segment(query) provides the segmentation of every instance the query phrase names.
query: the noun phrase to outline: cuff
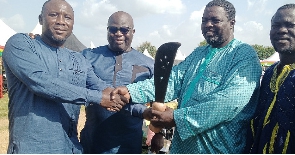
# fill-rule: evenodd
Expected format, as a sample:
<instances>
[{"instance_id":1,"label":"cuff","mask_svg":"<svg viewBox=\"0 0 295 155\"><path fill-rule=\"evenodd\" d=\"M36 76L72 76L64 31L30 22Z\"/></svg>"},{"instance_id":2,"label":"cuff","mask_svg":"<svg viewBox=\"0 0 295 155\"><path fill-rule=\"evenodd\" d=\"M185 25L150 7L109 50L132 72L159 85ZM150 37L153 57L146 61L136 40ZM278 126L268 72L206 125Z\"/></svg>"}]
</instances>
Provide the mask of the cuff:
<instances>
[{"instance_id":1,"label":"cuff","mask_svg":"<svg viewBox=\"0 0 295 155\"><path fill-rule=\"evenodd\" d=\"M176 129L178 132L182 141L183 141L195 135L192 130L190 126L189 127L189 122L187 120L187 113L186 108L181 108L183 109L178 109L174 110L174 118L176 125Z\"/></svg>"},{"instance_id":2,"label":"cuff","mask_svg":"<svg viewBox=\"0 0 295 155\"><path fill-rule=\"evenodd\" d=\"M102 97L102 91L94 90L89 90L88 88L87 93L87 100L85 106L87 106L91 103L96 104L100 104Z\"/></svg>"}]
</instances>

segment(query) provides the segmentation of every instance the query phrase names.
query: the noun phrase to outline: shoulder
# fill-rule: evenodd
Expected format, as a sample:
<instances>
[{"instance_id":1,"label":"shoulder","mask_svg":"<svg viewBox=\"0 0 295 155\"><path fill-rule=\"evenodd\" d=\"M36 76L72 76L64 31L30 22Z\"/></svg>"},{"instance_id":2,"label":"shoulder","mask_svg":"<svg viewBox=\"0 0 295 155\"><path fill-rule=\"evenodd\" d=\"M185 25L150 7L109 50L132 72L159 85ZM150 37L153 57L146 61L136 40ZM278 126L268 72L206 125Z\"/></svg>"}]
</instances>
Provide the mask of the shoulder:
<instances>
[{"instance_id":1,"label":"shoulder","mask_svg":"<svg viewBox=\"0 0 295 155\"><path fill-rule=\"evenodd\" d=\"M32 40L29 36L28 34L22 33L17 33L15 34L8 39L7 43L18 41L25 41L28 40L26 41Z\"/></svg>"},{"instance_id":2,"label":"shoulder","mask_svg":"<svg viewBox=\"0 0 295 155\"><path fill-rule=\"evenodd\" d=\"M239 40L235 39L232 44L231 46L236 49L240 50L245 49L255 51L253 47L247 43L244 42Z\"/></svg>"},{"instance_id":3,"label":"shoulder","mask_svg":"<svg viewBox=\"0 0 295 155\"><path fill-rule=\"evenodd\" d=\"M257 53L254 48L250 45L246 43L239 40L235 39L231 46L232 46L233 50L234 51L240 55L242 57L258 57L257 54Z\"/></svg>"},{"instance_id":4,"label":"shoulder","mask_svg":"<svg viewBox=\"0 0 295 155\"><path fill-rule=\"evenodd\" d=\"M24 51L31 50L35 51L36 46L35 41L36 43L36 39L31 39L29 35L24 33L18 33L10 37L7 41L5 45L5 51L9 51L17 49L16 51Z\"/></svg>"},{"instance_id":5,"label":"shoulder","mask_svg":"<svg viewBox=\"0 0 295 155\"><path fill-rule=\"evenodd\" d=\"M87 48L85 49L81 52L85 57L94 55L101 54L108 52L109 50L106 44L105 46L101 46L94 48Z\"/></svg>"}]
</instances>

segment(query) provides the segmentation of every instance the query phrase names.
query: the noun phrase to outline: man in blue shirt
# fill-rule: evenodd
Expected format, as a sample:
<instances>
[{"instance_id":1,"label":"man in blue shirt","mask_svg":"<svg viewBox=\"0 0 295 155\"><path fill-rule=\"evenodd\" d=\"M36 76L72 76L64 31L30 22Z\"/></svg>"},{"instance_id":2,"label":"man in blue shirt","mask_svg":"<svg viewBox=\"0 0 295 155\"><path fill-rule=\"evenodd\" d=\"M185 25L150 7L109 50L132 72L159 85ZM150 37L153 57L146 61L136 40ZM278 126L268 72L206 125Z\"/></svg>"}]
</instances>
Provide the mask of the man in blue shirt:
<instances>
[{"instance_id":1,"label":"man in blue shirt","mask_svg":"<svg viewBox=\"0 0 295 155\"><path fill-rule=\"evenodd\" d=\"M85 57L90 61L96 74L110 86L117 87L151 78L153 76L154 68L154 61L150 58L132 48L131 44L135 31L132 17L127 12L119 11L114 13L109 17L107 31L107 37L109 44L92 49L87 49L82 52ZM81 133L81 143L85 153L98 154L106 153L117 154L115 153L123 154L130 153L141 154L142 150L142 136L143 112L146 108L144 105L131 103L123 107L124 108L119 112L111 112L100 106L94 104L86 107L86 121L85 126Z\"/></svg>"},{"instance_id":2,"label":"man in blue shirt","mask_svg":"<svg viewBox=\"0 0 295 155\"><path fill-rule=\"evenodd\" d=\"M72 7L64 0L49 0L44 3L40 16L39 14L39 21L42 26L42 35L32 40L27 34L17 34L13 36L7 41L3 55L3 60L8 82L9 100L9 112L8 116L9 120L9 144L7 153L19 153L24 154L28 153L37 154L45 153L50 154L82 153L82 147L79 142L77 136L77 123L81 105L95 104L107 108L111 108L118 111L124 104L118 97L113 103L109 98L109 93L112 89L107 87L104 81L96 76L91 65L82 54L62 47L64 42L72 32L74 20L74 13Z\"/></svg>"}]
</instances>

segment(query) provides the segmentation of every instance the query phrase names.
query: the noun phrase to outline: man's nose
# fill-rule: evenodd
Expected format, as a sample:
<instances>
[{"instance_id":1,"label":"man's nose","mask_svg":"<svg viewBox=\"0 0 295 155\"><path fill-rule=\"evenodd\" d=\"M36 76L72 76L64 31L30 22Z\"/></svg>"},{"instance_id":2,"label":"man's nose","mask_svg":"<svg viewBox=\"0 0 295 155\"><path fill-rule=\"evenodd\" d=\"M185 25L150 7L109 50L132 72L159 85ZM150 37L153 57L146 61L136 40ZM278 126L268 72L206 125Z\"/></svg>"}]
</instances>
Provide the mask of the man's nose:
<instances>
[{"instance_id":1,"label":"man's nose","mask_svg":"<svg viewBox=\"0 0 295 155\"><path fill-rule=\"evenodd\" d=\"M57 18L56 23L63 25L65 24L65 20L64 16L60 15L58 15Z\"/></svg>"}]
</instances>

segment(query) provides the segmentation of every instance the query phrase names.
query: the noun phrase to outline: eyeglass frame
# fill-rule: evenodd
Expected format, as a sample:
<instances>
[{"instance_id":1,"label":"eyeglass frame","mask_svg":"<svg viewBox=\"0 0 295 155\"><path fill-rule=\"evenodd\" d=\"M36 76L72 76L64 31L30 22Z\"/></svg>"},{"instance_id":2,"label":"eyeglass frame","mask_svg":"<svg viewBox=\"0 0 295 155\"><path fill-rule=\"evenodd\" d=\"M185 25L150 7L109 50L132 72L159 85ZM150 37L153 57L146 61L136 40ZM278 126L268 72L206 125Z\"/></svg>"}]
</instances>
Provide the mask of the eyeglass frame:
<instances>
[{"instance_id":1,"label":"eyeglass frame","mask_svg":"<svg viewBox=\"0 0 295 155\"><path fill-rule=\"evenodd\" d=\"M118 32L119 31L123 34L128 34L129 32L132 28L123 26L121 27L111 26L107 26L107 28L108 32L114 34ZM113 31L109 29L112 28L116 28L116 31Z\"/></svg>"}]
</instances>

